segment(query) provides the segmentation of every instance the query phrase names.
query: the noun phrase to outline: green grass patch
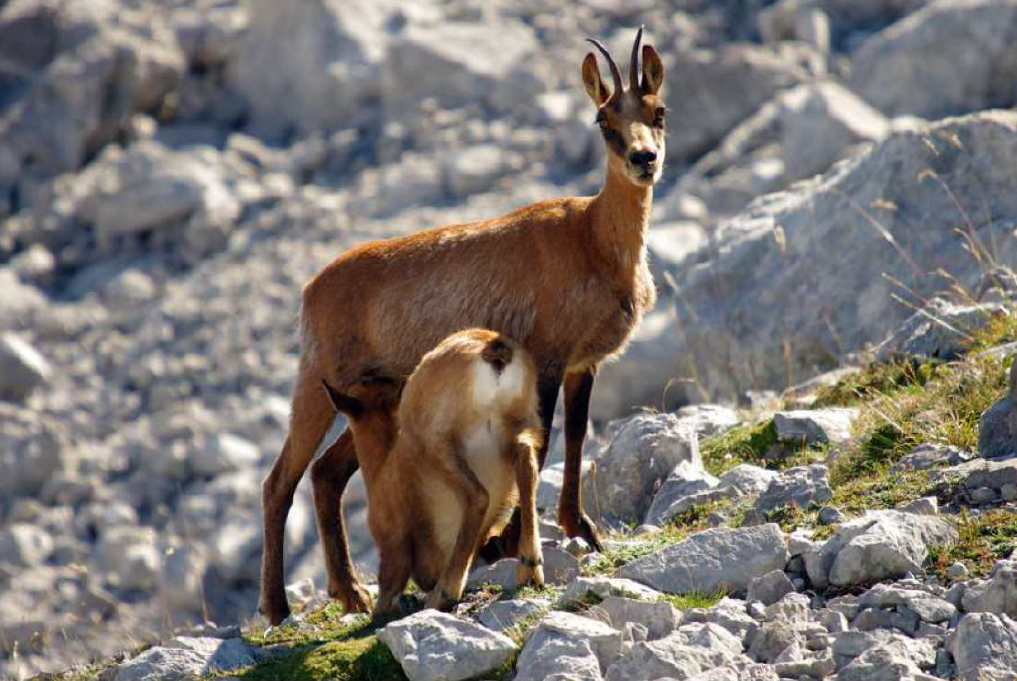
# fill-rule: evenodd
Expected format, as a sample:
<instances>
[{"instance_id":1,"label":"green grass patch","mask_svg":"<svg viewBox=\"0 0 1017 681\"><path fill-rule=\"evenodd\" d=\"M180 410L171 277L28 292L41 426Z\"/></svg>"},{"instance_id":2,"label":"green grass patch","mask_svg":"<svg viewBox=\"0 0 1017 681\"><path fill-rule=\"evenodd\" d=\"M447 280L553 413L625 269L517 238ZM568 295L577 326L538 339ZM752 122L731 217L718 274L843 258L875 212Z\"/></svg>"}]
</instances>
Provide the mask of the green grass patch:
<instances>
[{"instance_id":1,"label":"green grass patch","mask_svg":"<svg viewBox=\"0 0 1017 681\"><path fill-rule=\"evenodd\" d=\"M923 385L908 385L889 392L874 394L864 406L856 427L861 434L860 445L848 450L830 476L840 482L878 474L921 442L939 442L971 450L977 449L979 420L981 413L1005 395L1005 363L998 358L984 357L970 357L965 360L941 366L935 377Z\"/></svg>"},{"instance_id":2,"label":"green grass patch","mask_svg":"<svg viewBox=\"0 0 1017 681\"><path fill-rule=\"evenodd\" d=\"M984 325L973 334L973 339L970 345L970 352L974 353L1007 343L1017 341L1017 311L1011 310L1011 314L994 316Z\"/></svg>"},{"instance_id":3,"label":"green grass patch","mask_svg":"<svg viewBox=\"0 0 1017 681\"><path fill-rule=\"evenodd\" d=\"M668 602L676 608L680 610L695 608L708 608L715 605L727 595L722 590L712 594L693 593L687 594L664 594L660 600Z\"/></svg>"},{"instance_id":4,"label":"green grass patch","mask_svg":"<svg viewBox=\"0 0 1017 681\"><path fill-rule=\"evenodd\" d=\"M888 468L871 469L867 474L832 485L834 494L828 504L836 506L842 511L850 515L862 515L866 510L892 508L925 496L940 496L940 486L929 481L928 473L924 471L892 471Z\"/></svg>"},{"instance_id":5,"label":"green grass patch","mask_svg":"<svg viewBox=\"0 0 1017 681\"><path fill-rule=\"evenodd\" d=\"M700 451L705 468L712 474L717 475L741 463L750 463L758 465L765 465L765 456L768 450L777 443L777 432L771 418L757 423L738 426L704 440L700 445Z\"/></svg>"},{"instance_id":6,"label":"green grass patch","mask_svg":"<svg viewBox=\"0 0 1017 681\"><path fill-rule=\"evenodd\" d=\"M657 532L633 538L615 534L611 547L591 561L583 565L581 573L585 576L610 576L620 567L643 556L656 552L708 527L708 516L713 512L725 509L733 503L729 498L713 502L697 505L677 515Z\"/></svg>"},{"instance_id":7,"label":"green grass patch","mask_svg":"<svg viewBox=\"0 0 1017 681\"><path fill-rule=\"evenodd\" d=\"M374 623L366 615L343 620L341 606L333 601L307 614L304 626L281 626L248 633L245 637L249 642L258 646L281 645L289 649L274 658L237 673L229 674L248 681L271 681L276 680L311 681L329 680L344 681L395 681L405 678L400 666L385 646L378 641L375 632L387 622Z\"/></svg>"},{"instance_id":8,"label":"green grass patch","mask_svg":"<svg viewBox=\"0 0 1017 681\"><path fill-rule=\"evenodd\" d=\"M959 538L957 543L951 546L934 547L930 553L929 569L945 581L947 568L955 562L962 562L968 569L971 576L984 576L989 572L996 561L1007 556L1017 548L1017 515L1012 508L1000 508L973 516L962 513L957 522Z\"/></svg>"},{"instance_id":9,"label":"green grass patch","mask_svg":"<svg viewBox=\"0 0 1017 681\"><path fill-rule=\"evenodd\" d=\"M365 630L345 639L298 646L291 652L253 667L237 676L245 681L323 681L396 681L406 678L400 666L388 649L372 634Z\"/></svg>"},{"instance_id":10,"label":"green grass patch","mask_svg":"<svg viewBox=\"0 0 1017 681\"><path fill-rule=\"evenodd\" d=\"M689 532L670 525L653 534L635 538L612 537L615 541L604 553L600 554L593 559L583 564L581 570L583 576L610 576L622 565L659 550L684 538Z\"/></svg>"},{"instance_id":11,"label":"green grass patch","mask_svg":"<svg viewBox=\"0 0 1017 681\"><path fill-rule=\"evenodd\" d=\"M778 442L776 428L772 419L767 419L756 423L739 426L704 440L699 446L705 468L713 475L718 475L742 463L747 463L775 470L783 470L788 468L824 461L828 447L824 445L808 445Z\"/></svg>"},{"instance_id":12,"label":"green grass patch","mask_svg":"<svg viewBox=\"0 0 1017 681\"><path fill-rule=\"evenodd\" d=\"M908 361L885 363L873 363L856 373L847 376L831 386L820 388L816 393L816 400L811 407L818 408L841 406L854 406L865 402L874 396L913 386L924 386L935 377L942 363L938 360L919 363Z\"/></svg>"}]
</instances>

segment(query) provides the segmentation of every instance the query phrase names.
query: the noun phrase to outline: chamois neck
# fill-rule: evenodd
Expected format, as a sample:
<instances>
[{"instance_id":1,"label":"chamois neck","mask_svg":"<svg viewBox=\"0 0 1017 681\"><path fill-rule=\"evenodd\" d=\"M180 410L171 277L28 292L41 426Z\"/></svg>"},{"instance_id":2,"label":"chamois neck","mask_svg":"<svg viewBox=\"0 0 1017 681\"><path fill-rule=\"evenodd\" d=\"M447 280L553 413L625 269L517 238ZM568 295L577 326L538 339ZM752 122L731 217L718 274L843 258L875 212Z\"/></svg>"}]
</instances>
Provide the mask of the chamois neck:
<instances>
[{"instance_id":1,"label":"chamois neck","mask_svg":"<svg viewBox=\"0 0 1017 681\"><path fill-rule=\"evenodd\" d=\"M369 489L376 480L380 479L386 462L391 454L393 443L387 434L379 434L370 429L361 428L354 435L354 445L357 451L358 464L364 479L365 484Z\"/></svg>"},{"instance_id":2,"label":"chamois neck","mask_svg":"<svg viewBox=\"0 0 1017 681\"><path fill-rule=\"evenodd\" d=\"M595 243L604 256L617 262L627 270L636 266L643 248L646 230L649 224L653 193L652 186L638 186L631 183L609 160L604 186L591 203L589 208Z\"/></svg>"}]
</instances>

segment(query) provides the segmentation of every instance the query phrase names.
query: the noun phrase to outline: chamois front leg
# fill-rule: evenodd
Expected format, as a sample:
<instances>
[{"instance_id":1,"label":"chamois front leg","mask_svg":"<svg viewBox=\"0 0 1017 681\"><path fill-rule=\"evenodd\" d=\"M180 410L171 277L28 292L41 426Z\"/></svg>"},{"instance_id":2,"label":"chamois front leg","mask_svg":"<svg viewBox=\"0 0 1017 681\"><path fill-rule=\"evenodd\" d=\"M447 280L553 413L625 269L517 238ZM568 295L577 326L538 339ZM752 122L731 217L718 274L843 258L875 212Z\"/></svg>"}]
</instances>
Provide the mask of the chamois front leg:
<instances>
[{"instance_id":1,"label":"chamois front leg","mask_svg":"<svg viewBox=\"0 0 1017 681\"><path fill-rule=\"evenodd\" d=\"M447 463L442 472L462 507L463 518L452 554L437 583L427 598L426 608L444 609L460 599L464 589L468 570L479 542L483 521L487 513L490 495L464 459L458 446L450 443L448 455L439 459Z\"/></svg>"},{"instance_id":2,"label":"chamois front leg","mask_svg":"<svg viewBox=\"0 0 1017 681\"><path fill-rule=\"evenodd\" d=\"M587 428L589 405L594 380L595 368L566 374L564 386L565 421L565 439L566 447L564 476L558 515L559 523L568 536L580 536L595 550L603 552L604 548L594 524L583 511L580 488L582 448Z\"/></svg>"},{"instance_id":3,"label":"chamois front leg","mask_svg":"<svg viewBox=\"0 0 1017 681\"><path fill-rule=\"evenodd\" d=\"M347 428L341 435L311 467L314 506L328 574L328 594L342 603L346 613L370 611L370 596L359 580L348 550L341 502L344 489L358 467L351 430Z\"/></svg>"},{"instance_id":4,"label":"chamois front leg","mask_svg":"<svg viewBox=\"0 0 1017 681\"><path fill-rule=\"evenodd\" d=\"M379 569L379 594L373 614L373 620L379 620L391 614L397 614L398 610L395 601L405 588L410 576L412 565L412 551L407 542L386 542L384 546L379 547L380 560Z\"/></svg>"},{"instance_id":5,"label":"chamois front leg","mask_svg":"<svg viewBox=\"0 0 1017 681\"><path fill-rule=\"evenodd\" d=\"M519 494L520 524L519 563L516 574L519 585L530 583L538 587L543 587L544 581L542 554L538 531L536 512L536 491L538 480L535 443L539 441L536 433L527 429L519 434L515 447L515 470Z\"/></svg>"}]
</instances>

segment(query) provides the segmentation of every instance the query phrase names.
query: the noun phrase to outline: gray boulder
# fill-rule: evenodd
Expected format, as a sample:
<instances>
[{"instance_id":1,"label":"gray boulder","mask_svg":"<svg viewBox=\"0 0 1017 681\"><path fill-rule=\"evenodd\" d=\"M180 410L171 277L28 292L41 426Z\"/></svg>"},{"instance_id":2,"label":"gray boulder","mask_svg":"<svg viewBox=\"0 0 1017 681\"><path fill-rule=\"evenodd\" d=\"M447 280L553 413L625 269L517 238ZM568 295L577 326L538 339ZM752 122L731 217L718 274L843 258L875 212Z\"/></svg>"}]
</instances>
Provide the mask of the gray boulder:
<instances>
[{"instance_id":1,"label":"gray boulder","mask_svg":"<svg viewBox=\"0 0 1017 681\"><path fill-rule=\"evenodd\" d=\"M773 42L784 40L796 40L813 45L819 51L825 53L830 49L830 20L826 13L816 6L812 6L808 3L785 0L774 4L759 13L758 20L760 34L764 41Z\"/></svg>"},{"instance_id":2,"label":"gray boulder","mask_svg":"<svg viewBox=\"0 0 1017 681\"><path fill-rule=\"evenodd\" d=\"M668 593L712 593L722 588L732 594L744 593L753 579L774 570L783 569L790 556L784 536L777 524L735 529L718 529L706 530L656 552L633 561L622 567L617 573L619 577L631 579Z\"/></svg>"},{"instance_id":3,"label":"gray boulder","mask_svg":"<svg viewBox=\"0 0 1017 681\"><path fill-rule=\"evenodd\" d=\"M549 635L539 639L531 638L524 647L516 663L516 681L544 681L548 679L556 679L560 681L602 681L603 677L598 660L589 642L580 638L573 638Z\"/></svg>"},{"instance_id":4,"label":"gray boulder","mask_svg":"<svg viewBox=\"0 0 1017 681\"><path fill-rule=\"evenodd\" d=\"M124 133L130 116L138 111L155 110L178 85L184 73L185 60L173 37L163 25L144 31L125 28L131 24L111 22L113 7L103 11L97 3L92 10L58 10L54 15L76 14L82 30L69 29L64 44L38 45L42 49L64 48L50 59L33 78L29 79L23 92L0 116L0 137L20 161L22 175L44 180L61 172L76 170L95 152ZM12 41L11 46L23 44L24 40ZM72 31L78 33L73 39L69 35Z\"/></svg>"},{"instance_id":5,"label":"gray boulder","mask_svg":"<svg viewBox=\"0 0 1017 681\"><path fill-rule=\"evenodd\" d=\"M478 616L479 622L490 630L502 632L514 626L519 622L539 615L548 609L550 604L544 601L521 599L495 601L482 609Z\"/></svg>"},{"instance_id":6,"label":"gray boulder","mask_svg":"<svg viewBox=\"0 0 1017 681\"><path fill-rule=\"evenodd\" d=\"M250 2L248 28L226 70L230 84L248 102L255 125L268 132L279 133L281 125L292 124L306 130L347 128L357 117L366 118L374 108L361 105L380 96L380 66L386 43L382 25L393 5L389 3L361 2L343 5L329 0L315 0L284 8L271 0ZM342 68L321 68L328 64L343 64ZM293 44L301 44L301 50L287 49Z\"/></svg>"},{"instance_id":7,"label":"gray boulder","mask_svg":"<svg viewBox=\"0 0 1017 681\"><path fill-rule=\"evenodd\" d=\"M999 315L1008 313L1007 307L998 303L991 303L959 305L936 296L910 317L889 337L876 350L876 361L902 360L912 358L934 358L946 360L953 360L963 353L970 341L971 334Z\"/></svg>"},{"instance_id":8,"label":"gray boulder","mask_svg":"<svg viewBox=\"0 0 1017 681\"><path fill-rule=\"evenodd\" d=\"M378 639L389 648L411 681L434 681L443 680L456 681L481 675L494 669L506 661L517 650L514 642L506 636L483 627L434 610L424 610L387 625L378 632Z\"/></svg>"},{"instance_id":9,"label":"gray boulder","mask_svg":"<svg viewBox=\"0 0 1017 681\"><path fill-rule=\"evenodd\" d=\"M517 558L503 558L491 564L475 567L469 574L467 580L467 587L473 588L485 584L494 584L505 590L515 589L518 585L516 577L516 572L519 562Z\"/></svg>"},{"instance_id":10,"label":"gray boulder","mask_svg":"<svg viewBox=\"0 0 1017 681\"><path fill-rule=\"evenodd\" d=\"M906 637L894 637L885 643L865 650L840 671L837 676L838 681L878 681L891 680L906 681L931 670L935 662L935 645L927 639L910 639Z\"/></svg>"},{"instance_id":11,"label":"gray boulder","mask_svg":"<svg viewBox=\"0 0 1017 681\"><path fill-rule=\"evenodd\" d=\"M777 619L763 623L754 636L747 654L758 662L773 663L780 659L784 661L790 661L786 653L791 646L800 648L804 641L804 634L796 624L783 619Z\"/></svg>"},{"instance_id":12,"label":"gray boulder","mask_svg":"<svg viewBox=\"0 0 1017 681\"><path fill-rule=\"evenodd\" d=\"M630 579L615 577L580 577L569 584L560 598L560 603L581 602L591 593L602 600L613 596L636 599L646 601L657 601L660 596L660 591L650 588Z\"/></svg>"},{"instance_id":13,"label":"gray boulder","mask_svg":"<svg viewBox=\"0 0 1017 681\"><path fill-rule=\"evenodd\" d=\"M254 467L259 461L261 453L255 444L241 437L228 433L216 433L206 439L201 447L190 456L191 467L195 475L202 476L213 476Z\"/></svg>"},{"instance_id":14,"label":"gray boulder","mask_svg":"<svg viewBox=\"0 0 1017 681\"><path fill-rule=\"evenodd\" d=\"M1017 372L1011 368L1009 375L1009 390L1007 395L983 413L980 418L979 429L979 453L986 458L1005 458L1017 455Z\"/></svg>"},{"instance_id":15,"label":"gray boulder","mask_svg":"<svg viewBox=\"0 0 1017 681\"><path fill-rule=\"evenodd\" d=\"M971 459L974 455L967 451L948 445L933 443L924 443L917 446L895 463L892 468L896 470L923 470L950 465L956 465Z\"/></svg>"},{"instance_id":16,"label":"gray boulder","mask_svg":"<svg viewBox=\"0 0 1017 681\"><path fill-rule=\"evenodd\" d=\"M0 398L15 401L23 401L38 387L48 379L51 373L50 363L37 350L19 335L10 332L0 334Z\"/></svg>"},{"instance_id":17,"label":"gray boulder","mask_svg":"<svg viewBox=\"0 0 1017 681\"><path fill-rule=\"evenodd\" d=\"M548 653L545 649L549 645L556 649L560 647L577 651L572 654L565 653L565 657L585 657L581 643L589 646L598 664L597 676L621 654L622 640L621 632L600 621L561 611L552 611L543 618L524 647L517 663L517 668L522 676L517 675L517 679L543 679L545 675L559 671L568 671L567 667L539 665L538 660L547 664Z\"/></svg>"},{"instance_id":18,"label":"gray boulder","mask_svg":"<svg viewBox=\"0 0 1017 681\"><path fill-rule=\"evenodd\" d=\"M996 614L1005 614L1011 617L1017 617L1017 560L1000 560L994 566L988 578L983 580L975 580L968 584L962 596L961 603L965 612L988 612Z\"/></svg>"},{"instance_id":19,"label":"gray boulder","mask_svg":"<svg viewBox=\"0 0 1017 681\"><path fill-rule=\"evenodd\" d=\"M116 670L115 681L177 681L200 678L213 673L220 673L256 663L257 652L242 639L233 639L178 637L160 646L147 650L136 657L119 665Z\"/></svg>"},{"instance_id":20,"label":"gray boulder","mask_svg":"<svg viewBox=\"0 0 1017 681\"><path fill-rule=\"evenodd\" d=\"M709 149L731 129L779 91L804 81L808 75L796 65L768 50L747 44L730 44L711 50L679 50L666 70L667 91L683 95L668 101L675 119L691 123L671 129L668 140L668 156L679 160L696 156Z\"/></svg>"},{"instance_id":21,"label":"gray boulder","mask_svg":"<svg viewBox=\"0 0 1017 681\"><path fill-rule=\"evenodd\" d=\"M774 423L779 441L792 444L805 445L831 443L835 444L849 439L851 435L851 425L858 415L858 410L853 408L830 408L826 409L786 411L779 411L774 414Z\"/></svg>"},{"instance_id":22,"label":"gray boulder","mask_svg":"<svg viewBox=\"0 0 1017 681\"><path fill-rule=\"evenodd\" d=\"M956 666L957 678L963 681L1005 681L1013 677L1013 670L1017 668L1017 623L1008 616L983 612L965 614L947 640L946 648L953 656Z\"/></svg>"},{"instance_id":23,"label":"gray boulder","mask_svg":"<svg viewBox=\"0 0 1017 681\"><path fill-rule=\"evenodd\" d=\"M569 584L580 575L580 559L557 545L544 546L542 550L544 576L547 584L562 586Z\"/></svg>"},{"instance_id":24,"label":"gray boulder","mask_svg":"<svg viewBox=\"0 0 1017 681\"><path fill-rule=\"evenodd\" d=\"M103 533L96 547L99 563L108 573L107 579L116 586L125 591L152 589L157 584L160 566L160 555L155 542L154 532L149 528L127 525L113 528Z\"/></svg>"},{"instance_id":25,"label":"gray boulder","mask_svg":"<svg viewBox=\"0 0 1017 681\"><path fill-rule=\"evenodd\" d=\"M21 496L31 496L39 493L43 486L69 465L69 455L64 435L53 426L27 410L0 401L0 437L6 445L0 449L0 496L9 499Z\"/></svg>"},{"instance_id":26,"label":"gray boulder","mask_svg":"<svg viewBox=\"0 0 1017 681\"><path fill-rule=\"evenodd\" d=\"M547 79L540 77L539 66L532 63L540 48L532 29L523 22L504 20L497 23L489 21L444 21L430 23L412 21L391 42L381 68L381 100L386 113L396 118L407 118L425 98L435 99L445 108L475 104L480 101L491 109L501 111L535 105L538 95L545 90Z\"/></svg>"},{"instance_id":27,"label":"gray boulder","mask_svg":"<svg viewBox=\"0 0 1017 681\"><path fill-rule=\"evenodd\" d=\"M15 234L27 243L40 243L61 253L62 264L86 265L116 255L165 247L192 262L222 248L241 214L242 202L234 193L234 184L252 173L251 169L209 147L188 151L172 150L152 139L134 143L126 149L107 147L85 170L75 175L60 176L48 184L33 212L19 216ZM82 271L68 287L76 296L107 287L107 298L117 298L115 278L125 269L121 262L98 262L95 269ZM92 243L83 246L79 237L84 228L93 234ZM255 198L260 198L259 189L249 192Z\"/></svg>"},{"instance_id":28,"label":"gray boulder","mask_svg":"<svg viewBox=\"0 0 1017 681\"><path fill-rule=\"evenodd\" d=\"M610 522L641 522L651 503L651 495L655 485L662 481L683 461L701 467L697 436L690 425L682 422L672 414L639 414L620 423L604 454L598 459L596 467L584 476L582 486L585 508L600 515Z\"/></svg>"},{"instance_id":29,"label":"gray boulder","mask_svg":"<svg viewBox=\"0 0 1017 681\"><path fill-rule=\"evenodd\" d=\"M685 625L666 637L655 641L637 643L630 653L609 668L605 676L605 681L623 681L636 678L659 679L665 677L683 679L725 664L741 660L742 645L740 640L716 624L693 623Z\"/></svg>"},{"instance_id":30,"label":"gray boulder","mask_svg":"<svg viewBox=\"0 0 1017 681\"><path fill-rule=\"evenodd\" d=\"M861 607L892 609L901 606L905 606L922 620L927 622L938 623L950 620L958 610L954 605L930 592L916 588L908 588L896 585L877 584L862 595L858 602Z\"/></svg>"},{"instance_id":31,"label":"gray boulder","mask_svg":"<svg viewBox=\"0 0 1017 681\"><path fill-rule=\"evenodd\" d=\"M748 586L747 599L751 601L759 601L766 605L774 604L786 595L795 591L794 586L783 570L773 570L753 580Z\"/></svg>"},{"instance_id":32,"label":"gray boulder","mask_svg":"<svg viewBox=\"0 0 1017 681\"><path fill-rule=\"evenodd\" d=\"M494 144L480 144L459 150L450 161L447 170L447 180L451 194L456 197L466 197L489 190L496 180L505 174L511 168L506 162L506 152Z\"/></svg>"},{"instance_id":33,"label":"gray boulder","mask_svg":"<svg viewBox=\"0 0 1017 681\"><path fill-rule=\"evenodd\" d=\"M717 624L735 636L746 645L750 642L750 638L758 627L756 620L748 611L748 605L745 601L728 597L724 597L715 605L705 608L693 608L683 611L683 623L689 623L696 622Z\"/></svg>"},{"instance_id":34,"label":"gray boulder","mask_svg":"<svg viewBox=\"0 0 1017 681\"><path fill-rule=\"evenodd\" d=\"M0 562L19 568L33 568L43 564L53 551L53 540L50 534L42 528L26 523L12 523L0 531Z\"/></svg>"},{"instance_id":35,"label":"gray boulder","mask_svg":"<svg viewBox=\"0 0 1017 681\"><path fill-rule=\"evenodd\" d=\"M997 499L1001 494L1003 488L1009 485L1017 484L1017 460L1012 459L996 460L988 460L977 458L949 468L938 469L934 474L937 479L950 479L959 481L958 493L963 500L972 503L982 503Z\"/></svg>"},{"instance_id":36,"label":"gray boulder","mask_svg":"<svg viewBox=\"0 0 1017 681\"><path fill-rule=\"evenodd\" d=\"M869 40L854 52L848 85L867 101L888 115L911 114L928 118L936 118L983 109L1010 105L1017 97L1017 61L1007 29L1017 18L1017 8L1008 0L966 0L961 2L934 2L887 28ZM965 45L980 45L976 55L968 54Z\"/></svg>"},{"instance_id":37,"label":"gray boulder","mask_svg":"<svg viewBox=\"0 0 1017 681\"><path fill-rule=\"evenodd\" d=\"M781 92L734 128L714 149L700 159L679 182L680 189L701 197L709 208L712 217L732 215L760 194L785 188L792 183L825 171L835 162L849 155L863 143L877 141L890 132L890 125L884 116L841 85L821 81L803 84Z\"/></svg>"},{"instance_id":38,"label":"gray boulder","mask_svg":"<svg viewBox=\"0 0 1017 681\"><path fill-rule=\"evenodd\" d=\"M678 627L682 620L681 613L673 606L665 601L649 601L617 596L609 596L595 607L597 611L605 614L610 624L616 629L622 630L627 625L634 623L645 626L648 640L654 640L668 635Z\"/></svg>"},{"instance_id":39,"label":"gray boulder","mask_svg":"<svg viewBox=\"0 0 1017 681\"><path fill-rule=\"evenodd\" d=\"M738 495L748 495L757 494L767 489L780 474L774 471L750 464L740 464L722 473L719 477L719 488L730 488L736 491Z\"/></svg>"},{"instance_id":40,"label":"gray boulder","mask_svg":"<svg viewBox=\"0 0 1017 681\"><path fill-rule=\"evenodd\" d=\"M831 498L833 494L829 484L827 467L820 464L792 468L782 472L779 477L772 481L765 491L760 495L755 504L755 510L764 513L790 505L802 509L808 508L812 503L821 504Z\"/></svg>"},{"instance_id":41,"label":"gray boulder","mask_svg":"<svg viewBox=\"0 0 1017 681\"><path fill-rule=\"evenodd\" d=\"M689 401L735 399L748 388L780 388L834 367L839 356L886 337L909 315L889 295L896 287L881 275L889 271L921 297L939 291L942 281L924 274L940 267L971 289L981 280L980 268L957 237L957 200L975 222L971 225L980 243L998 243L998 261L1017 261L1017 244L1003 223L988 216L1017 214L1017 196L1012 190L1012 180L997 170L1017 166L1017 112L992 111L930 124L915 131L896 132L850 160L834 166L826 175L799 183L784 192L761 197L735 217L719 226L711 246L700 250L701 263L677 271L677 328L672 347L672 365L659 368L659 380L646 383L646 392L658 395L670 376L696 375L696 386L677 385L669 389ZM769 313L776 301L796 301L777 317ZM814 310L829 310L829 317L818 319ZM909 244L906 252L892 244ZM934 168L935 177L922 172Z\"/></svg>"},{"instance_id":42,"label":"gray boulder","mask_svg":"<svg viewBox=\"0 0 1017 681\"><path fill-rule=\"evenodd\" d=\"M654 525L662 525L679 513L688 510L692 504L688 502L690 496L716 487L719 481L700 466L688 461L682 461L667 477L655 495L643 523Z\"/></svg>"},{"instance_id":43,"label":"gray boulder","mask_svg":"<svg viewBox=\"0 0 1017 681\"><path fill-rule=\"evenodd\" d=\"M675 412L680 420L691 422L694 429L700 437L708 437L725 431L739 424L741 420L735 410L727 406L712 404L695 404L681 407ZM652 241L653 234L659 234L659 228L655 227L650 237Z\"/></svg>"},{"instance_id":44,"label":"gray boulder","mask_svg":"<svg viewBox=\"0 0 1017 681\"><path fill-rule=\"evenodd\" d=\"M909 572L919 574L932 546L949 544L957 541L957 529L952 523L939 517L913 514L897 511L869 511L864 517L843 523L837 529L837 533L818 550L806 554L806 565L810 579L817 587L823 588L827 582L839 586L862 583L903 576Z\"/></svg>"}]
</instances>

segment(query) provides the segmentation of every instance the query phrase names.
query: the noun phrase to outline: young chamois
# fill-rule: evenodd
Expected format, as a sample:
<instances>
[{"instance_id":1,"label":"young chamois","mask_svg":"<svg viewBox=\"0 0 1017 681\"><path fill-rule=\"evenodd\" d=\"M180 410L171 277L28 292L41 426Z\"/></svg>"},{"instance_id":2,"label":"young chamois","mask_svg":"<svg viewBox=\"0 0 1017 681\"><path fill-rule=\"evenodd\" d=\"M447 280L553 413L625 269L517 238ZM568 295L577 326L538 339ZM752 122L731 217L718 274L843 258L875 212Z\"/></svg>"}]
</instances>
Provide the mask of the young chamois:
<instances>
[{"instance_id":1,"label":"young chamois","mask_svg":"<svg viewBox=\"0 0 1017 681\"><path fill-rule=\"evenodd\" d=\"M393 377L408 376L423 355L451 333L464 328L487 327L515 339L531 354L537 369L537 389L544 440L537 457L542 467L559 389L564 385L566 462L558 519L565 532L601 547L594 527L582 510L580 491L581 454L595 372L599 364L622 351L633 329L655 301L655 289L647 264L645 243L654 184L663 172L666 109L658 95L664 76L660 57L651 45L640 47L641 28L633 44L628 89L615 62L601 45L591 39L611 67L612 87L603 83L594 53L587 54L582 65L582 83L597 109L596 119L608 153L605 185L596 196L558 198L523 207L496 219L443 227L361 245L340 255L304 287L301 320L302 348L287 440L263 486L264 534L260 611L274 624L288 616L283 577L283 541L285 524L295 488L335 417L320 383L325 380L342 391L368 373ZM312 466L315 511L329 575L328 592L350 611L367 611L370 602L350 562L340 504L343 489L359 464L349 428ZM513 521L503 533L505 554L513 552Z\"/></svg>"},{"instance_id":2,"label":"young chamois","mask_svg":"<svg viewBox=\"0 0 1017 681\"><path fill-rule=\"evenodd\" d=\"M460 600L471 561L479 544L507 523L518 501L521 511L520 562L516 571L520 583L543 584L542 560L536 522L535 496L538 474L535 454L541 440L541 424L537 414L536 366L520 344L488 329L469 329L448 337L424 357L408 379L399 400L399 382L370 375L344 393L323 382L334 408L348 416L354 444L367 489L369 526L380 553L379 594L374 617L388 614L410 577L429 594L425 607L441 608Z\"/></svg>"}]
</instances>

